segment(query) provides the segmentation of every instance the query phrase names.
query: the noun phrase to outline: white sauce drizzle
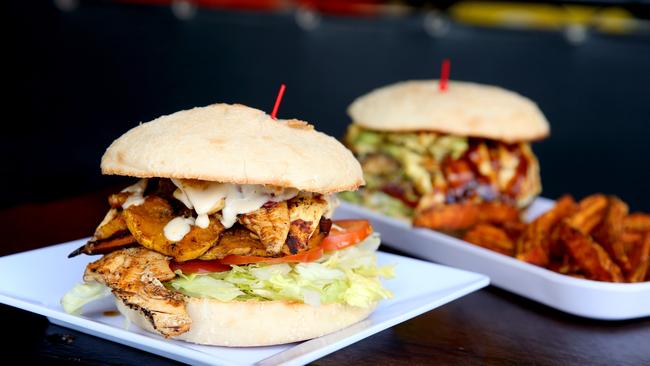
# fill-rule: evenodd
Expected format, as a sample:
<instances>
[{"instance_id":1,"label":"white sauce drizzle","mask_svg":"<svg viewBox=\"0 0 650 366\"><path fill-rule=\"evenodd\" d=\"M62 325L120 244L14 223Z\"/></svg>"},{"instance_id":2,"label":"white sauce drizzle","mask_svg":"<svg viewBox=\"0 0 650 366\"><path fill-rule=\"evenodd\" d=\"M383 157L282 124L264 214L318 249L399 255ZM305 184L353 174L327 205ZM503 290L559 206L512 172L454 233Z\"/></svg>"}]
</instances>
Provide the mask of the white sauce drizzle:
<instances>
[{"instance_id":1,"label":"white sauce drizzle","mask_svg":"<svg viewBox=\"0 0 650 366\"><path fill-rule=\"evenodd\" d=\"M267 202L278 202L294 198L298 193L298 189L290 189L274 188L261 185L246 184L242 185L192 180L171 179L178 188L174 193L174 197L180 200L190 209L194 209L197 214L196 225L202 228L207 228L209 224L208 215L221 210L221 222L225 228L230 228L236 223L238 215L247 213L257 210Z\"/></svg>"},{"instance_id":2,"label":"white sauce drizzle","mask_svg":"<svg viewBox=\"0 0 650 366\"><path fill-rule=\"evenodd\" d=\"M147 179L143 178L136 183L122 190L121 192L131 193L127 198L125 202L123 203L122 208L125 209L133 205L139 205L144 203L144 199L143 195L145 190L147 186Z\"/></svg>"},{"instance_id":3,"label":"white sauce drizzle","mask_svg":"<svg viewBox=\"0 0 650 366\"><path fill-rule=\"evenodd\" d=\"M191 225L195 225L195 218L189 217L190 218L179 216L169 221L165 226L163 230L165 237L169 240L173 242L177 242L181 240L191 229Z\"/></svg>"}]
</instances>

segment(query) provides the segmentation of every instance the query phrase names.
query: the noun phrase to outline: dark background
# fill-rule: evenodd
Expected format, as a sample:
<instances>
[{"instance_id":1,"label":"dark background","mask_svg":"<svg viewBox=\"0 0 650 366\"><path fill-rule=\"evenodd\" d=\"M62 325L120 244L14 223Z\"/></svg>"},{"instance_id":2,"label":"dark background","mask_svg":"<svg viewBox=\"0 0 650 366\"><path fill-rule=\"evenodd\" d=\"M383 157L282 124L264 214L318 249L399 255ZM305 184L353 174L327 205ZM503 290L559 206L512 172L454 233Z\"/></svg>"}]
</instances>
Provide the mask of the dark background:
<instances>
[{"instance_id":1,"label":"dark background","mask_svg":"<svg viewBox=\"0 0 650 366\"><path fill-rule=\"evenodd\" d=\"M272 12L199 9L194 18L185 22L174 17L169 7L101 2L84 2L71 12L60 11L49 1L5 1L3 58L5 77L4 117L0 152L2 168L0 208L21 203L47 201L91 191L119 182L118 178L100 176L99 161L109 143L137 123L179 110L218 102L241 103L270 111L280 82L288 85L279 116L306 119L325 132L340 137L349 121L344 110L354 98L376 87L404 79L437 78L442 58L452 59L452 79L494 84L512 89L536 101L551 122L552 137L533 146L541 161L544 195L554 198L567 191L579 197L594 192L618 193L633 209L650 211L649 181L650 177L650 36L641 34L615 35L588 32L586 41L578 45L569 43L563 32L477 28L453 23L445 36L432 38L423 28L423 13L399 17L351 17L325 16L314 30L305 30L297 25L293 12Z\"/></svg>"}]
</instances>

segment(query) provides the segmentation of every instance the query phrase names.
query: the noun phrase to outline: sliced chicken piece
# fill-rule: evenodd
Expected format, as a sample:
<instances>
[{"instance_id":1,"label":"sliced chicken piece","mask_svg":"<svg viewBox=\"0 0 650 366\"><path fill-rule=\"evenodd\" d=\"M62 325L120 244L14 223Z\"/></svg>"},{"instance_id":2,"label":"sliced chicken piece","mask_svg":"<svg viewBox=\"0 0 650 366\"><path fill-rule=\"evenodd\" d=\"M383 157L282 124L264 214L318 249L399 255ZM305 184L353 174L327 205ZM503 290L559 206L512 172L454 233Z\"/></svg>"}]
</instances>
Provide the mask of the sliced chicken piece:
<instances>
[{"instance_id":1,"label":"sliced chicken piece","mask_svg":"<svg viewBox=\"0 0 650 366\"><path fill-rule=\"evenodd\" d=\"M169 290L161 283L175 277L169 266L169 261L166 256L144 248L139 247L115 251L88 265L84 275L84 280L89 282L94 281L104 284L112 289L113 293L127 306L142 313L151 323L153 327L165 337L176 336L188 331L191 325L191 319L187 313L183 295Z\"/></svg>"},{"instance_id":2,"label":"sliced chicken piece","mask_svg":"<svg viewBox=\"0 0 650 366\"><path fill-rule=\"evenodd\" d=\"M203 260L208 260L221 259L228 255L268 256L266 246L249 230L239 226L236 226L225 231L221 236L217 244L210 249L198 259Z\"/></svg>"},{"instance_id":3,"label":"sliced chicken piece","mask_svg":"<svg viewBox=\"0 0 650 366\"><path fill-rule=\"evenodd\" d=\"M279 254L287 238L289 231L289 210L286 201L274 203L268 203L259 209L247 214L240 215L238 219L241 224L258 236L261 242L265 247L268 254L271 255Z\"/></svg>"},{"instance_id":4,"label":"sliced chicken piece","mask_svg":"<svg viewBox=\"0 0 650 366\"><path fill-rule=\"evenodd\" d=\"M120 193L115 193L110 195L108 199L109 204L111 208L116 209L121 209L123 205L131 194L132 193L126 192L118 192Z\"/></svg>"},{"instance_id":5,"label":"sliced chicken piece","mask_svg":"<svg viewBox=\"0 0 650 366\"><path fill-rule=\"evenodd\" d=\"M69 254L69 258L83 253L88 255L101 254L105 254L115 250L125 248L137 244L136 240L130 233L121 212L115 209L111 209L107 214L96 230L92 238L84 245Z\"/></svg>"},{"instance_id":6,"label":"sliced chicken piece","mask_svg":"<svg viewBox=\"0 0 650 366\"><path fill-rule=\"evenodd\" d=\"M300 251L307 249L309 240L318 227L321 218L328 208L327 201L320 195L302 194L288 201L288 205L290 222L289 233L286 242L286 248L284 251L292 254L296 254Z\"/></svg>"},{"instance_id":7,"label":"sliced chicken piece","mask_svg":"<svg viewBox=\"0 0 650 366\"><path fill-rule=\"evenodd\" d=\"M140 244L145 247L173 257L177 261L181 262L197 258L204 254L207 250L215 244L224 228L222 224L212 216L208 226L204 229L197 226L192 226L190 231L180 240L176 242L167 239L164 233L164 227L175 217L171 206L165 199L155 196L148 196L142 204L129 206L123 213L128 229Z\"/></svg>"},{"instance_id":8,"label":"sliced chicken piece","mask_svg":"<svg viewBox=\"0 0 650 366\"><path fill-rule=\"evenodd\" d=\"M114 209L110 209L104 218L95 231L92 240L101 240L109 238L120 232L128 232L128 228L124 219L121 212L113 208Z\"/></svg>"}]
</instances>

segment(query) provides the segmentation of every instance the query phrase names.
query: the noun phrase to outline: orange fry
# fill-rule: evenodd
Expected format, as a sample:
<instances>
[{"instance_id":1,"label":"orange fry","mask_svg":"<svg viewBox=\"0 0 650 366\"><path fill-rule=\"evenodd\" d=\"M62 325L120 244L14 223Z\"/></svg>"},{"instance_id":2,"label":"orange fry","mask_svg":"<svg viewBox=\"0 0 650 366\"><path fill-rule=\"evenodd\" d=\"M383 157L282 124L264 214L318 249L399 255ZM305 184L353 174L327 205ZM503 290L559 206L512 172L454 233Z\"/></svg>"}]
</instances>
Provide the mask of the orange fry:
<instances>
[{"instance_id":1,"label":"orange fry","mask_svg":"<svg viewBox=\"0 0 650 366\"><path fill-rule=\"evenodd\" d=\"M548 241L549 245L549 250L551 257L559 258L563 258L567 256L566 249L563 243L560 239L559 233L560 229L560 225L556 225L552 229L549 235Z\"/></svg>"},{"instance_id":2,"label":"orange fry","mask_svg":"<svg viewBox=\"0 0 650 366\"><path fill-rule=\"evenodd\" d=\"M587 236L602 220L608 205L608 201L606 196L602 194L595 194L582 199L578 206L578 211L576 212L570 217L566 221L568 225L576 229Z\"/></svg>"},{"instance_id":3,"label":"orange fry","mask_svg":"<svg viewBox=\"0 0 650 366\"><path fill-rule=\"evenodd\" d=\"M504 230L510 238L515 243L522 234L526 228L527 224L521 221L517 220L518 221L506 221L498 225Z\"/></svg>"},{"instance_id":4,"label":"orange fry","mask_svg":"<svg viewBox=\"0 0 650 366\"><path fill-rule=\"evenodd\" d=\"M567 275L579 273L580 272L580 268L572 259L568 254L565 254L561 261L554 261L549 264L547 268L556 272Z\"/></svg>"},{"instance_id":5,"label":"orange fry","mask_svg":"<svg viewBox=\"0 0 650 366\"><path fill-rule=\"evenodd\" d=\"M639 232L650 231L650 214L640 213L634 213L627 216L624 221L624 226L626 231L632 231Z\"/></svg>"},{"instance_id":6,"label":"orange fry","mask_svg":"<svg viewBox=\"0 0 650 366\"><path fill-rule=\"evenodd\" d=\"M466 229L472 227L477 223L479 215L478 205L468 204L437 205L423 210L415 215L413 222L413 226L426 227L436 230L449 231L454 231Z\"/></svg>"},{"instance_id":7,"label":"orange fry","mask_svg":"<svg viewBox=\"0 0 650 366\"><path fill-rule=\"evenodd\" d=\"M572 197L568 196L562 196L553 208L537 218L526 227L523 233L517 242L517 258L523 261L541 266L545 266L549 264L550 238L551 230L556 224L569 215L575 210L576 204Z\"/></svg>"},{"instance_id":8,"label":"orange fry","mask_svg":"<svg viewBox=\"0 0 650 366\"><path fill-rule=\"evenodd\" d=\"M617 282L622 282L623 278L621 270L618 265L613 262L605 250L597 243L592 240L592 238L584 234L577 229L563 222L560 232L560 237L565 244L569 253L585 274L586 274L592 279L600 281Z\"/></svg>"},{"instance_id":9,"label":"orange fry","mask_svg":"<svg viewBox=\"0 0 650 366\"><path fill-rule=\"evenodd\" d=\"M486 223L501 224L507 222L520 221L520 211L515 207L506 203L496 202L484 202L478 205L479 209L478 221L482 223Z\"/></svg>"},{"instance_id":10,"label":"orange fry","mask_svg":"<svg viewBox=\"0 0 650 366\"><path fill-rule=\"evenodd\" d=\"M495 226L487 224L479 224L466 233L463 239L467 241L482 247L510 256L514 255L514 244L505 231Z\"/></svg>"},{"instance_id":11,"label":"orange fry","mask_svg":"<svg viewBox=\"0 0 650 366\"><path fill-rule=\"evenodd\" d=\"M643 233L638 232L634 232L624 231L622 235L621 236L621 240L623 243L625 250L628 255L629 258L630 255L630 251L637 245L639 245L643 238Z\"/></svg>"},{"instance_id":12,"label":"orange fry","mask_svg":"<svg viewBox=\"0 0 650 366\"><path fill-rule=\"evenodd\" d=\"M642 242L641 242L633 248L630 254L630 261L632 269L627 278L628 282L640 282L645 280L648 272L649 259L650 255L650 231L644 235Z\"/></svg>"},{"instance_id":13,"label":"orange fry","mask_svg":"<svg viewBox=\"0 0 650 366\"><path fill-rule=\"evenodd\" d=\"M624 226L623 222L628 213L628 208L627 204L617 197L613 196L608 198L608 206L602 223L596 228L592 234L594 239L603 246L603 247L621 268L627 273L630 269L630 264L626 254L624 242L621 239L623 232Z\"/></svg>"}]
</instances>

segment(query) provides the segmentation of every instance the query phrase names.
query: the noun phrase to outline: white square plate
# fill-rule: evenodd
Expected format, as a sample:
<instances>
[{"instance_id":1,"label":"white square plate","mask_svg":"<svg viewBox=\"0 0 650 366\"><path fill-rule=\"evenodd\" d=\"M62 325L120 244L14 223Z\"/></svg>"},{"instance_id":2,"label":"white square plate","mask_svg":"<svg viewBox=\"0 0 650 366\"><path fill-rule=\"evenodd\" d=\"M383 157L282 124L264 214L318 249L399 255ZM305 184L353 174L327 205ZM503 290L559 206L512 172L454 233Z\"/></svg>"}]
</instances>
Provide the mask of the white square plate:
<instances>
[{"instance_id":1,"label":"white square plate","mask_svg":"<svg viewBox=\"0 0 650 366\"><path fill-rule=\"evenodd\" d=\"M125 329L125 319L121 316L105 316L103 312L116 309L110 298L86 306L83 316L74 316L64 312L59 303L60 298L81 279L85 265L98 257L80 256L71 259L67 258L68 253L83 244L85 239L62 244L0 258L0 302L45 316L53 323L183 362L194 364L244 365L251 364L269 365L284 364L305 364L376 333L461 297L487 285L489 281L486 276L387 253L378 252L379 264L396 264L396 278L383 282L394 293L394 298L381 302L374 313L367 319L337 332L305 342L277 346L242 348L232 348L196 345L180 341L166 340L160 336L144 332L134 325Z\"/></svg>"},{"instance_id":2,"label":"white square plate","mask_svg":"<svg viewBox=\"0 0 650 366\"><path fill-rule=\"evenodd\" d=\"M472 244L455 237L425 228L413 228L409 223L383 215L360 206L343 202L334 215L336 219L364 217L370 220L376 231L382 233L382 243L414 256L459 268L484 274L489 276L491 284L565 312L584 317L606 320L622 320L650 316L650 282L636 283L609 283L576 278L560 274ZM551 208L555 202L544 198L537 198L526 213L525 218L529 221Z\"/></svg>"}]
</instances>

